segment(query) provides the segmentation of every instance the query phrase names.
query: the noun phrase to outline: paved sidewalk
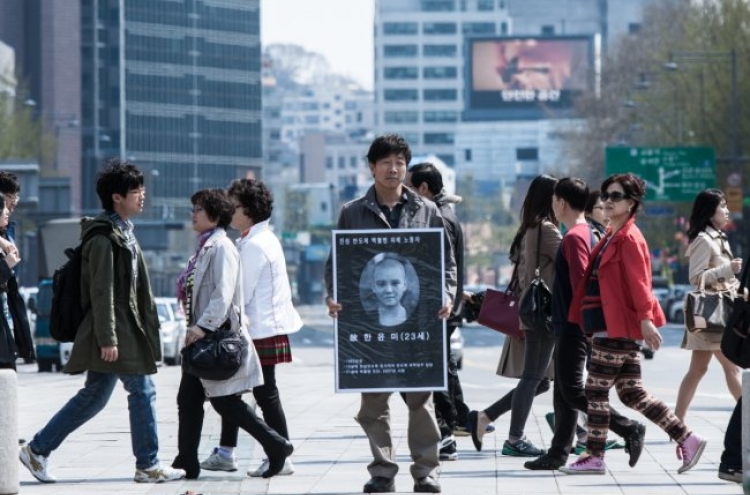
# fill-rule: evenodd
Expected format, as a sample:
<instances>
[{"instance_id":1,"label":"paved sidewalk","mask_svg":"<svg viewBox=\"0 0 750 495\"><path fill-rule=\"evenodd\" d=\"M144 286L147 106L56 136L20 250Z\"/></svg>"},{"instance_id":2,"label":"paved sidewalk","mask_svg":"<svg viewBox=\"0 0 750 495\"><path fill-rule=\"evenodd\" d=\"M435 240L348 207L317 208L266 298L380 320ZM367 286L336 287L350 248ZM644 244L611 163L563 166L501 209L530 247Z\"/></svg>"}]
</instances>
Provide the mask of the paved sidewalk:
<instances>
[{"instance_id":1,"label":"paved sidewalk","mask_svg":"<svg viewBox=\"0 0 750 495\"><path fill-rule=\"evenodd\" d=\"M278 380L295 450L293 457L296 474L264 480L245 476L245 471L258 465L263 454L248 435L240 434L239 458L241 470L234 473L204 472L199 480L150 485L133 483L134 463L130 446L126 395L119 386L104 412L76 432L50 457L50 467L60 482L48 485L37 483L21 465L22 495L148 494L175 495L189 490L206 495L242 494L358 494L369 477L365 468L371 458L368 444L359 426L352 419L359 406L358 394L334 394L332 348L299 346L294 348L295 363L278 367ZM646 447L637 468L629 469L623 450L610 451L606 459L609 470L605 476L570 476L555 472L534 472L523 469L524 459L500 456L510 420L506 415L497 422L497 432L486 436L483 452L474 451L469 437L458 438L459 461L443 463L440 479L444 494L459 495L500 494L666 494L714 495L742 493L741 486L719 480L716 474L722 446L723 433L733 405L717 365L713 364L700 389L689 414L690 427L710 440L700 463L686 475L675 474L680 464L675 455L675 445L654 425L648 424ZM20 436L28 439L81 387L84 377L36 372L35 366L25 365L19 368ZM496 377L493 372L501 349L496 345L468 347L461 376L469 405L485 407L514 386L516 381ZM180 370L176 367L162 367L155 378L162 462L170 463L176 451L176 396ZM648 388L671 405L690 356L684 351L672 347L658 352L656 359L643 363ZM401 468L395 483L400 494L413 492L405 433L406 409L396 395L392 400L394 436ZM534 444L547 446L552 435L543 417L551 408L551 392L537 398L525 431ZM201 451L206 455L218 441L220 425L218 417L208 405ZM639 415L622 407L623 412L634 418Z\"/></svg>"}]
</instances>

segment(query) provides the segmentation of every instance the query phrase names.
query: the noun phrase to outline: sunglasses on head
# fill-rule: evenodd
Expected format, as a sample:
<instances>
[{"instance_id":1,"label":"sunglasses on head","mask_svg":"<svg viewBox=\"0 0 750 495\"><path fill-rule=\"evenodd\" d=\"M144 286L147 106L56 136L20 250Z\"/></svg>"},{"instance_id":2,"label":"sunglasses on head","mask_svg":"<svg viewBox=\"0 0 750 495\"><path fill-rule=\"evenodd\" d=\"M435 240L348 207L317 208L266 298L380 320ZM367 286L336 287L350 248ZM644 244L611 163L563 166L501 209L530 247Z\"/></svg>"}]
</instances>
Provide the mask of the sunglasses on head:
<instances>
[{"instance_id":1,"label":"sunglasses on head","mask_svg":"<svg viewBox=\"0 0 750 495\"><path fill-rule=\"evenodd\" d=\"M605 202L611 199L614 202L619 202L625 199L627 199L630 197L626 194L622 193L618 191L615 191L611 193L605 192L601 193L600 197L603 202Z\"/></svg>"}]
</instances>

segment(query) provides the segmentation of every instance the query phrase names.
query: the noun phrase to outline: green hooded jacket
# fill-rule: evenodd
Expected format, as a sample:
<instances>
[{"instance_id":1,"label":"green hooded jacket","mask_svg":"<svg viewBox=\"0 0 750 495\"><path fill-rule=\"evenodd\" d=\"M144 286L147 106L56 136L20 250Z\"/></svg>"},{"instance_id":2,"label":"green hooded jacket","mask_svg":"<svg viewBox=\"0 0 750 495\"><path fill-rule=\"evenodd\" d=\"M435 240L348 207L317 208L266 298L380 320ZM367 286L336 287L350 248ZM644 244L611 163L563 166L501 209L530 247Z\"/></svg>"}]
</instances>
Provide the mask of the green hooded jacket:
<instances>
[{"instance_id":1,"label":"green hooded jacket","mask_svg":"<svg viewBox=\"0 0 750 495\"><path fill-rule=\"evenodd\" d=\"M156 362L161 360L160 325L152 294L146 265L140 247L137 259L138 268L137 283L133 281L132 256L122 232L116 226L106 211L92 219L82 219L82 239L89 230L106 228L112 232L108 235L96 234L84 246L82 253L81 284L81 301L84 307L90 307L77 333L70 359L63 370L68 373L78 373L89 370L104 373L127 374L152 374L157 371ZM101 359L101 347L118 346L118 360L110 363Z\"/></svg>"}]
</instances>

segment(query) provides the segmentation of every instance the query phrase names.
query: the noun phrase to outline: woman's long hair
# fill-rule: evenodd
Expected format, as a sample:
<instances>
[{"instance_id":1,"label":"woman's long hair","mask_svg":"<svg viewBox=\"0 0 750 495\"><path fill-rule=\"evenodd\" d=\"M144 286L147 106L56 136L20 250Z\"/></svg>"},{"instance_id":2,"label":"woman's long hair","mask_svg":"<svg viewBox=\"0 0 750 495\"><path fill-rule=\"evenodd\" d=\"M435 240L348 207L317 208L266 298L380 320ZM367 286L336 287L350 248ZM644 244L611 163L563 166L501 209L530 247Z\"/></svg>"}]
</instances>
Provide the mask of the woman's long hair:
<instances>
[{"instance_id":1,"label":"woman's long hair","mask_svg":"<svg viewBox=\"0 0 750 495\"><path fill-rule=\"evenodd\" d=\"M536 177L531 183L527 192L521 211L521 223L511 245L510 252L513 257L518 250L522 239L528 229L538 226L544 220L548 220L557 226L558 222L552 208L552 200L555 186L559 180L549 175L544 174Z\"/></svg>"},{"instance_id":2,"label":"woman's long hair","mask_svg":"<svg viewBox=\"0 0 750 495\"><path fill-rule=\"evenodd\" d=\"M724 193L718 189L711 188L701 191L695 198L689 220L689 228L687 234L690 243L702 232L709 226L716 228L712 223L711 220L721 202L726 200Z\"/></svg>"}]
</instances>

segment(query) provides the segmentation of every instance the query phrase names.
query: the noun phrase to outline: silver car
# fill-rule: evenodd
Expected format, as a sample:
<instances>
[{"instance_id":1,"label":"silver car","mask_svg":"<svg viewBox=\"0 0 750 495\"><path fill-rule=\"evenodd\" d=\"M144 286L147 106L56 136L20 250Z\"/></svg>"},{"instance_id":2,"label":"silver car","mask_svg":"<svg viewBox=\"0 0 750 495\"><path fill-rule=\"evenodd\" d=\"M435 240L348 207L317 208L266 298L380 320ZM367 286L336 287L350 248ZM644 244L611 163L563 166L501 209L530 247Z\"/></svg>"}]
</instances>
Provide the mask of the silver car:
<instances>
[{"instance_id":1,"label":"silver car","mask_svg":"<svg viewBox=\"0 0 750 495\"><path fill-rule=\"evenodd\" d=\"M163 358L165 364L170 365L177 365L181 364L181 356L180 352L184 344L187 327L183 310L176 298L164 297L156 297L155 302L159 319L161 326L161 334Z\"/></svg>"}]
</instances>

